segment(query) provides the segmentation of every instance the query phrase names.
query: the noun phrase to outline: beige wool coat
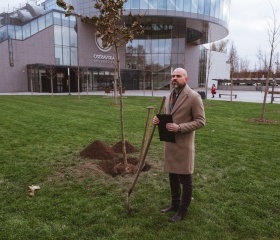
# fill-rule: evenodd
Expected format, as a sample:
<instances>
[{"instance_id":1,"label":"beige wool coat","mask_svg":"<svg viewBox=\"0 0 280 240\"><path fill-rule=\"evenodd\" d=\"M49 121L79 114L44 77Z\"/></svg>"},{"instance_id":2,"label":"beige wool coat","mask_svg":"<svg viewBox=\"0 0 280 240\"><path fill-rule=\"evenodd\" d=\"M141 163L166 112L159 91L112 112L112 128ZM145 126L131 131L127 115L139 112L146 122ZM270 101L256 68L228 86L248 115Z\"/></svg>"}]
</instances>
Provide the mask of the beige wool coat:
<instances>
[{"instance_id":1,"label":"beige wool coat","mask_svg":"<svg viewBox=\"0 0 280 240\"><path fill-rule=\"evenodd\" d=\"M172 114L174 123L179 124L181 128L181 132L176 132L175 137L176 143L164 142L164 172L170 173L183 174L192 174L194 170L195 148L195 130L204 127L206 122L205 117L204 106L200 96L197 92L192 90L187 84L180 94L171 112L170 111L169 103L170 101L170 94L166 97L165 106L165 113Z\"/></svg>"}]
</instances>

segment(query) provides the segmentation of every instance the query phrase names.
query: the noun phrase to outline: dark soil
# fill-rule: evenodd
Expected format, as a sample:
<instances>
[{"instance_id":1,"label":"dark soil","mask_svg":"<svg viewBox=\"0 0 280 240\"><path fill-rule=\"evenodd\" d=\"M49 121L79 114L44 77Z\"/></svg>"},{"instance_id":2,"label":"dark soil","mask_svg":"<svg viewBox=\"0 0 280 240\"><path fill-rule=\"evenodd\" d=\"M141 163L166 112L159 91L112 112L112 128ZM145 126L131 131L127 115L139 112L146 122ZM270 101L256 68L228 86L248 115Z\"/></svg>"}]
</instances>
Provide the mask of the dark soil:
<instances>
[{"instance_id":1,"label":"dark soil","mask_svg":"<svg viewBox=\"0 0 280 240\"><path fill-rule=\"evenodd\" d=\"M123 164L122 147L122 141L116 143L112 147L98 140L96 140L80 152L80 156L83 158L92 159L96 164L101 171L112 176L128 174L132 174L136 173L137 169L137 165L139 158L134 156L139 150L130 143L126 141L125 143L128 163L126 166ZM142 171L146 171L150 170L150 166L146 162L142 170Z\"/></svg>"},{"instance_id":2,"label":"dark soil","mask_svg":"<svg viewBox=\"0 0 280 240\"><path fill-rule=\"evenodd\" d=\"M252 118L248 120L251 122L255 122L265 124L275 124L279 121L276 120L270 119L262 119L256 118Z\"/></svg>"}]
</instances>

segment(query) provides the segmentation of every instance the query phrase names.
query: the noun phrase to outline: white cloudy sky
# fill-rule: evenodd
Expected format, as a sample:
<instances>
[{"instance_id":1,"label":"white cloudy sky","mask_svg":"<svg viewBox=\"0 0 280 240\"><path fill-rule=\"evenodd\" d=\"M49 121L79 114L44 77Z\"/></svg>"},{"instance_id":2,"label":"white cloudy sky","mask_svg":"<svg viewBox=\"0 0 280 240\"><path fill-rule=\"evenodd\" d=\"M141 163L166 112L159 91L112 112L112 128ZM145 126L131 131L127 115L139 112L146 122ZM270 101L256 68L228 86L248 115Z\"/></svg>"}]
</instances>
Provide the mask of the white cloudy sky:
<instances>
[{"instance_id":1,"label":"white cloudy sky","mask_svg":"<svg viewBox=\"0 0 280 240\"><path fill-rule=\"evenodd\" d=\"M241 58L245 59L247 58L250 63L250 67L253 68L255 64L256 60L256 55L259 48L269 51L268 35L267 33L269 20L272 16L272 9L269 0L231 0L230 20L229 25L229 29L230 33L227 38L234 42L238 53ZM7 11L9 2L9 8L12 9L12 7L18 7L22 4L28 0L0 0L0 12ZM280 24L280 0L270 0L273 7L277 12L278 18L278 24ZM280 52L280 44L279 46L276 52Z\"/></svg>"}]
</instances>

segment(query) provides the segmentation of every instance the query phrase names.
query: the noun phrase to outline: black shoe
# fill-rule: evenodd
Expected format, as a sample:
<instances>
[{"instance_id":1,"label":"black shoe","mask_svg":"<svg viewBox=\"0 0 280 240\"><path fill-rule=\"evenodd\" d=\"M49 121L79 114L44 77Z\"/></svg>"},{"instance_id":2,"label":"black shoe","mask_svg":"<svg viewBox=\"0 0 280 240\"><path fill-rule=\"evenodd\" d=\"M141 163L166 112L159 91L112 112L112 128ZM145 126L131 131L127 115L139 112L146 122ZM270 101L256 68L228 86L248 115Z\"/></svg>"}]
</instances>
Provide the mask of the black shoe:
<instances>
[{"instance_id":1,"label":"black shoe","mask_svg":"<svg viewBox=\"0 0 280 240\"><path fill-rule=\"evenodd\" d=\"M182 220L183 220L183 216L181 216L176 213L174 216L169 219L169 222L176 223L174 222L178 222Z\"/></svg>"},{"instance_id":2,"label":"black shoe","mask_svg":"<svg viewBox=\"0 0 280 240\"><path fill-rule=\"evenodd\" d=\"M169 207L162 209L161 210L162 213L166 213L174 211L175 213L178 209L178 206L170 205Z\"/></svg>"},{"instance_id":3,"label":"black shoe","mask_svg":"<svg viewBox=\"0 0 280 240\"><path fill-rule=\"evenodd\" d=\"M169 219L169 222L174 222L172 223L178 222L182 220L183 220L183 219L186 215L187 210L185 209L179 208L175 215Z\"/></svg>"}]
</instances>

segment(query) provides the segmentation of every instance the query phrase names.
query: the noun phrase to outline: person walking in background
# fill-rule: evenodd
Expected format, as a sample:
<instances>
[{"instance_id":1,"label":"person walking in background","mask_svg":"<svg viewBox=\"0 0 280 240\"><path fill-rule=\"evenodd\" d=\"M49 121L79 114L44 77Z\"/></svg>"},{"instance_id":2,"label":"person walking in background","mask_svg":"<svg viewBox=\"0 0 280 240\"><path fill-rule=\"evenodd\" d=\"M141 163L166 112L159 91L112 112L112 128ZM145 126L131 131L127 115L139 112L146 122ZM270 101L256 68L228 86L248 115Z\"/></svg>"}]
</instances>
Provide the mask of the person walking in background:
<instances>
[{"instance_id":1,"label":"person walking in background","mask_svg":"<svg viewBox=\"0 0 280 240\"><path fill-rule=\"evenodd\" d=\"M211 88L212 99L213 98L214 98L216 93L216 89L217 91L215 84L213 84Z\"/></svg>"},{"instance_id":2,"label":"person walking in background","mask_svg":"<svg viewBox=\"0 0 280 240\"><path fill-rule=\"evenodd\" d=\"M161 210L161 213L176 212L174 216L169 219L169 222L176 222L180 221L185 217L192 199L192 176L194 169L195 147L195 130L204 127L206 122L203 102L199 94L187 85L188 79L187 71L182 68L176 68L173 72L171 82L173 89L166 99L165 104L165 114L172 114L173 123L167 123L165 128L169 131L175 133L175 142L164 142L164 172L169 173L169 181L171 193L171 205L168 207ZM160 120L156 115L153 119L153 124L158 125Z\"/></svg>"}]
</instances>

